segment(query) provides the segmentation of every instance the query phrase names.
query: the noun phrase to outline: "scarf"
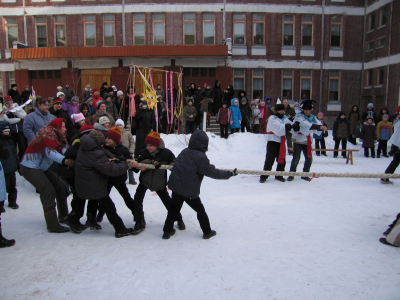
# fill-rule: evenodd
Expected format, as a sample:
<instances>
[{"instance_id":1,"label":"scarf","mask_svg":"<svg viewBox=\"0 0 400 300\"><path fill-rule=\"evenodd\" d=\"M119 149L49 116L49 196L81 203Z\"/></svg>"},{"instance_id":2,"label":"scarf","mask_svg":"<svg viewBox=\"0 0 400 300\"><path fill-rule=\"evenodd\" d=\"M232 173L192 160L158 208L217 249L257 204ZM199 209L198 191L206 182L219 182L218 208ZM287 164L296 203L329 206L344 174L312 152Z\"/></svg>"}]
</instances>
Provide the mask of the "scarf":
<instances>
[{"instance_id":1,"label":"scarf","mask_svg":"<svg viewBox=\"0 0 400 300\"><path fill-rule=\"evenodd\" d=\"M96 111L96 115L100 117L105 116L109 115L108 114L107 112L102 112L98 110Z\"/></svg>"},{"instance_id":2,"label":"scarf","mask_svg":"<svg viewBox=\"0 0 400 300\"><path fill-rule=\"evenodd\" d=\"M25 156L27 160L33 160L38 159L45 154L44 152L46 147L48 152L54 150L60 153L67 143L66 135L64 131L63 133L61 130L64 119L60 118L56 118L38 132L37 132L35 137L33 138L25 152Z\"/></svg>"}]
</instances>

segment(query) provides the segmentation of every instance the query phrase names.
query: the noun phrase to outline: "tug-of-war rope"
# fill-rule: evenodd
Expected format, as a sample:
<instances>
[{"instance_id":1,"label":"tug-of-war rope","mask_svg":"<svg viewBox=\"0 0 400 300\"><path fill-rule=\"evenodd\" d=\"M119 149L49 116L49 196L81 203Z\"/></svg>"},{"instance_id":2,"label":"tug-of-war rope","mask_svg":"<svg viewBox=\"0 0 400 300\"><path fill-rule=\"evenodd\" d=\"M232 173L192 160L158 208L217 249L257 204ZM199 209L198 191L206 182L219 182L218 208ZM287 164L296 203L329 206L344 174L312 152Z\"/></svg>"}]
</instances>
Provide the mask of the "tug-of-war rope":
<instances>
[{"instance_id":1,"label":"tug-of-war rope","mask_svg":"<svg viewBox=\"0 0 400 300\"><path fill-rule=\"evenodd\" d=\"M400 174L389 174L381 173L383 174L377 173L373 174L363 173L336 173L314 172L295 172L273 171L244 170L238 169L236 171L237 174L258 175L265 175L272 176L270 175L281 176L293 176L315 178L323 177L346 178L389 178L396 179L400 178ZM152 164L143 164L139 163L138 170L141 165L146 165L146 169L155 169L155 166ZM173 170L173 166L165 165L161 165L159 169ZM233 172L233 169L220 169L220 170Z\"/></svg>"}]
</instances>

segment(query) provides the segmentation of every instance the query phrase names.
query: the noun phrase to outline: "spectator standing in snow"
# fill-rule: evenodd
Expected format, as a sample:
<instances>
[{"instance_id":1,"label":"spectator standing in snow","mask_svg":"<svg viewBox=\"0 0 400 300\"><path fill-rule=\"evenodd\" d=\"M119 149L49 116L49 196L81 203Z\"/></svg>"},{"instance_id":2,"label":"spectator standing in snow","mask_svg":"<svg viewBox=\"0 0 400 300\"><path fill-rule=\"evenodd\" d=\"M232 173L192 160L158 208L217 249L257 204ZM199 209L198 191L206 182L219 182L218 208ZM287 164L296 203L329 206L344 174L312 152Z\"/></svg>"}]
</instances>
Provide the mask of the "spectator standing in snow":
<instances>
[{"instance_id":1,"label":"spectator standing in snow","mask_svg":"<svg viewBox=\"0 0 400 300\"><path fill-rule=\"evenodd\" d=\"M222 107L218 112L216 119L216 121L219 125L220 123L220 136L223 138L227 139L228 137L228 127L230 123L231 119L231 112L229 108L227 108L227 102L223 100Z\"/></svg>"},{"instance_id":2,"label":"spectator standing in snow","mask_svg":"<svg viewBox=\"0 0 400 300\"><path fill-rule=\"evenodd\" d=\"M236 168L233 172L219 170L213 165L211 165L205 153L208 149L208 145L209 141L206 133L200 130L196 130L190 138L188 148L184 149L176 158L173 170L169 178L168 186L172 191L172 198L171 203L163 229L164 233L162 239L169 239L176 232L173 225L179 214L183 204L185 202L197 213L197 217L204 235L202 239L208 239L216 235L216 231L211 230L209 219L202 203L199 197L201 184L205 175L214 179L228 179L233 176L237 175Z\"/></svg>"},{"instance_id":3,"label":"spectator standing in snow","mask_svg":"<svg viewBox=\"0 0 400 300\"><path fill-rule=\"evenodd\" d=\"M315 148L318 149L326 149L325 138L326 137L328 136L328 131L326 130L322 135L314 134L313 135L313 136L315 140ZM317 115L318 120L322 123L322 125L328 128L326 123L323 118L324 114L321 112L320 111ZM320 151L322 152L316 151L316 155L320 157L320 153L322 153L322 155L327 156L326 151Z\"/></svg>"},{"instance_id":4,"label":"spectator standing in snow","mask_svg":"<svg viewBox=\"0 0 400 300\"><path fill-rule=\"evenodd\" d=\"M24 91L22 91L20 98L20 103L21 105L25 103L27 100L28 102L30 95L31 97L32 92L29 87L30 86L26 85Z\"/></svg>"},{"instance_id":5,"label":"spectator standing in snow","mask_svg":"<svg viewBox=\"0 0 400 300\"><path fill-rule=\"evenodd\" d=\"M250 121L251 127L251 131L256 134L259 133L260 122L260 118L262 117L259 109L257 106L256 100L251 102L252 116Z\"/></svg>"},{"instance_id":6,"label":"spectator standing in snow","mask_svg":"<svg viewBox=\"0 0 400 300\"><path fill-rule=\"evenodd\" d=\"M70 102L73 96L75 96L74 92L70 87L69 83L67 82L65 85L65 86L61 91L64 93L66 102Z\"/></svg>"},{"instance_id":7,"label":"spectator standing in snow","mask_svg":"<svg viewBox=\"0 0 400 300\"><path fill-rule=\"evenodd\" d=\"M334 142L335 140L335 148L333 149L339 149L339 146L341 142L342 144L342 150L346 150L347 142L347 138L349 138L350 134L350 124L346 117L345 113L343 111L339 113L339 114L333 125L333 133L332 131ZM347 157L346 152L347 151L342 151L342 157L345 158ZM336 158L338 157L338 152L334 152L333 157Z\"/></svg>"},{"instance_id":8,"label":"spectator standing in snow","mask_svg":"<svg viewBox=\"0 0 400 300\"><path fill-rule=\"evenodd\" d=\"M17 88L17 84L11 84L11 89L8 90L8 94L7 95L11 97L14 103L17 103L19 105L21 104L20 100L20 96L18 91Z\"/></svg>"},{"instance_id":9,"label":"spectator standing in snow","mask_svg":"<svg viewBox=\"0 0 400 300\"><path fill-rule=\"evenodd\" d=\"M191 98L189 98L187 104L184 109L183 112L184 117L186 122L186 133L189 134L193 133L194 129L194 125L195 119L197 115L197 111L195 107L193 105L193 99Z\"/></svg>"},{"instance_id":10,"label":"spectator standing in snow","mask_svg":"<svg viewBox=\"0 0 400 300\"><path fill-rule=\"evenodd\" d=\"M2 165L0 161L0 202L2 202L4 206L4 202L7 198L5 179L5 178ZM3 237L2 233L1 218L1 213L3 212L5 212L0 209L0 248L10 247L14 245L15 244L15 240L9 240Z\"/></svg>"},{"instance_id":11,"label":"spectator standing in snow","mask_svg":"<svg viewBox=\"0 0 400 300\"><path fill-rule=\"evenodd\" d=\"M372 158L375 158L375 143L377 139L376 130L375 124L372 116L368 116L366 121L363 125L361 132L360 140L364 141L363 142L364 154L365 157L369 157L369 150L370 148Z\"/></svg>"},{"instance_id":12,"label":"spectator standing in snow","mask_svg":"<svg viewBox=\"0 0 400 300\"><path fill-rule=\"evenodd\" d=\"M111 97L112 96L107 93L106 92L103 96L103 98L106 104L106 111L112 116L114 120L117 120L119 116L118 115L118 111L116 106L114 102L112 101Z\"/></svg>"},{"instance_id":13,"label":"spectator standing in snow","mask_svg":"<svg viewBox=\"0 0 400 300\"><path fill-rule=\"evenodd\" d=\"M250 124L252 116L252 110L245 96L241 98L239 107L241 112L242 119L241 124L241 132L245 132L245 128L247 132L251 132L250 129Z\"/></svg>"},{"instance_id":14,"label":"spectator standing in snow","mask_svg":"<svg viewBox=\"0 0 400 300\"><path fill-rule=\"evenodd\" d=\"M231 118L229 127L231 130L231 134L236 133L234 132L239 132L241 127L242 117L240 109L238 105L238 100L237 98L233 98L231 101L231 105L229 108L229 109L231 113Z\"/></svg>"},{"instance_id":15,"label":"spectator standing in snow","mask_svg":"<svg viewBox=\"0 0 400 300\"><path fill-rule=\"evenodd\" d=\"M268 106L266 106L266 104L264 100L261 100L258 107L261 115L261 117L259 120L259 126L260 130L259 133L264 134L266 134L267 121L272 112Z\"/></svg>"},{"instance_id":16,"label":"spectator standing in snow","mask_svg":"<svg viewBox=\"0 0 400 300\"><path fill-rule=\"evenodd\" d=\"M234 90L233 85L229 84L228 84L227 88L223 91L223 101L226 101L227 103L231 103L231 99L233 99L234 95ZM228 107L229 109L229 106Z\"/></svg>"},{"instance_id":17,"label":"spectator standing in snow","mask_svg":"<svg viewBox=\"0 0 400 300\"><path fill-rule=\"evenodd\" d=\"M351 107L348 119L350 123L350 135L349 142L355 145L357 145L356 138L359 138L360 136L362 121L359 109L359 106L355 104Z\"/></svg>"},{"instance_id":18,"label":"spectator standing in snow","mask_svg":"<svg viewBox=\"0 0 400 300\"><path fill-rule=\"evenodd\" d=\"M364 121L364 125L366 121L367 123L367 118L370 117L372 117L374 125L375 123L376 125L377 117L374 111L374 107L373 103L369 103L367 106L367 110L363 113L362 118L363 123Z\"/></svg>"},{"instance_id":19,"label":"spectator standing in snow","mask_svg":"<svg viewBox=\"0 0 400 300\"><path fill-rule=\"evenodd\" d=\"M379 143L377 151L377 158L381 158L380 157L382 151L384 157L389 157L387 154L387 143L391 136L392 130L392 123L388 121L390 116L386 114L382 116L382 121L379 122L377 126L377 139Z\"/></svg>"}]
</instances>

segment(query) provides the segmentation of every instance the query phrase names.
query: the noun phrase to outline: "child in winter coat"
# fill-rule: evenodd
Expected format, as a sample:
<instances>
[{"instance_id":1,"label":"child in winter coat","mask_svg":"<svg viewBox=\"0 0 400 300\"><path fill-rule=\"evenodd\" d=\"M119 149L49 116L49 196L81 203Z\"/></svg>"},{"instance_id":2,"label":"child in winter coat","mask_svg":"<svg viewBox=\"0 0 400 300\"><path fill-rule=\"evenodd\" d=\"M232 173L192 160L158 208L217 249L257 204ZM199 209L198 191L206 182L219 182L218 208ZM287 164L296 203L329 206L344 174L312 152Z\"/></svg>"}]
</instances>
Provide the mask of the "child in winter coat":
<instances>
[{"instance_id":1,"label":"child in winter coat","mask_svg":"<svg viewBox=\"0 0 400 300\"><path fill-rule=\"evenodd\" d=\"M271 109L267 106L264 100L261 100L259 105L258 107L260 111L261 117L259 120L259 125L260 125L259 129L259 133L264 134L266 134L267 121L269 117L272 113Z\"/></svg>"},{"instance_id":2,"label":"child in winter coat","mask_svg":"<svg viewBox=\"0 0 400 300\"><path fill-rule=\"evenodd\" d=\"M271 109L272 107L272 98L270 97L266 97L265 102L266 106Z\"/></svg>"},{"instance_id":3,"label":"child in winter coat","mask_svg":"<svg viewBox=\"0 0 400 300\"><path fill-rule=\"evenodd\" d=\"M342 150L346 150L347 142L347 140L350 136L350 123L347 119L345 114L342 110L339 114L333 125L333 138L335 142L335 148L333 149L339 149L340 141L342 144ZM345 158L347 157L346 152L347 151L342 151L342 157ZM338 158L338 152L334 152L334 158Z\"/></svg>"},{"instance_id":4,"label":"child in winter coat","mask_svg":"<svg viewBox=\"0 0 400 300\"><path fill-rule=\"evenodd\" d=\"M17 203L16 175L15 174L19 168L19 161L16 149L13 142L10 137L10 126L8 122L2 121L0 123L0 160L3 167L5 178L6 186L6 190L8 194L8 206L13 209L18 209L19 207ZM5 212L4 207L4 201L0 201L0 211Z\"/></svg>"},{"instance_id":5,"label":"child in winter coat","mask_svg":"<svg viewBox=\"0 0 400 300\"><path fill-rule=\"evenodd\" d=\"M175 161L174 167L169 178L168 186L172 191L172 200L164 226L163 230L164 232L163 239L168 239L177 232L173 228L173 224L179 215L184 201L196 212L203 234L203 239L208 239L216 235L215 231L211 229L209 219L202 203L199 197L201 184L205 175L214 179L228 179L233 176L237 175L235 168L233 172L218 170L215 166L210 164L208 159L205 153L208 149L209 140L207 134L200 130L196 130L192 135L189 142L188 148L184 149L178 156Z\"/></svg>"},{"instance_id":6,"label":"child in winter coat","mask_svg":"<svg viewBox=\"0 0 400 300\"><path fill-rule=\"evenodd\" d=\"M122 132L121 141L122 145L128 148L132 156L134 156L135 148L135 142L133 137L129 129L125 129L124 127L124 123L122 119L118 119L115 124L115 126L119 128ZM135 180L134 176L134 172L132 170L128 170L129 179L129 183L136 186L137 182Z\"/></svg>"},{"instance_id":7,"label":"child in winter coat","mask_svg":"<svg viewBox=\"0 0 400 300\"><path fill-rule=\"evenodd\" d=\"M252 116L250 121L251 127L251 131L254 133L259 133L259 126L261 115L260 111L257 106L257 103L254 101L251 102Z\"/></svg>"},{"instance_id":8,"label":"child in winter coat","mask_svg":"<svg viewBox=\"0 0 400 300\"><path fill-rule=\"evenodd\" d=\"M382 117L382 121L379 122L377 126L377 138L379 142L378 148L377 151L377 158L380 158L381 151L382 152L384 157L389 157L387 154L387 143L391 136L392 128L392 123L388 121L389 119L389 115L385 114Z\"/></svg>"},{"instance_id":9,"label":"child in winter coat","mask_svg":"<svg viewBox=\"0 0 400 300\"><path fill-rule=\"evenodd\" d=\"M294 105L294 109L296 114L301 113L301 108L299 106L299 102L295 102Z\"/></svg>"},{"instance_id":10,"label":"child in winter coat","mask_svg":"<svg viewBox=\"0 0 400 300\"><path fill-rule=\"evenodd\" d=\"M231 101L231 106L229 107L231 114L231 118L229 127L231 130L231 134L232 134L239 131L241 127L242 117L240 109L238 105L239 105L238 99L237 98L233 98Z\"/></svg>"},{"instance_id":11,"label":"child in winter coat","mask_svg":"<svg viewBox=\"0 0 400 300\"><path fill-rule=\"evenodd\" d=\"M105 116L103 116L99 118L99 122L98 123L94 123L94 125L93 127L97 130L103 133L104 135L110 128L110 120Z\"/></svg>"},{"instance_id":12,"label":"child in winter coat","mask_svg":"<svg viewBox=\"0 0 400 300\"><path fill-rule=\"evenodd\" d=\"M363 140L364 155L365 157L369 157L369 148L371 151L371 157L375 159L375 141L377 140L376 129L374 121L372 116L368 116L370 117L367 117L367 120L363 125L361 132L360 140Z\"/></svg>"},{"instance_id":13,"label":"child in winter coat","mask_svg":"<svg viewBox=\"0 0 400 300\"><path fill-rule=\"evenodd\" d=\"M71 98L71 102L68 102L67 109L68 114L71 116L73 114L79 114L79 98L78 96L74 96Z\"/></svg>"},{"instance_id":14,"label":"child in winter coat","mask_svg":"<svg viewBox=\"0 0 400 300\"><path fill-rule=\"evenodd\" d=\"M325 138L328 135L328 131L326 130L325 132L320 135L314 134L313 135L313 136L315 140L315 148L318 149L326 149ZM327 127L327 125L325 121L323 120L324 114L321 112L320 111L317 115L317 119L321 122L323 126ZM317 151L315 155L320 156L320 153L322 153L322 155L327 156L326 151Z\"/></svg>"},{"instance_id":15,"label":"child in winter coat","mask_svg":"<svg viewBox=\"0 0 400 300\"><path fill-rule=\"evenodd\" d=\"M231 119L231 112L229 108L227 108L227 102L225 101L223 101L222 106L218 112L216 120L217 123L220 124L220 136L223 138L227 139L228 137L228 127L230 123Z\"/></svg>"},{"instance_id":16,"label":"child in winter coat","mask_svg":"<svg viewBox=\"0 0 400 300\"><path fill-rule=\"evenodd\" d=\"M194 129L194 126L195 118L197 115L197 111L195 107L193 105L193 99L191 98L189 98L187 104L184 109L183 112L186 122L186 133L189 134L193 133Z\"/></svg>"}]
</instances>

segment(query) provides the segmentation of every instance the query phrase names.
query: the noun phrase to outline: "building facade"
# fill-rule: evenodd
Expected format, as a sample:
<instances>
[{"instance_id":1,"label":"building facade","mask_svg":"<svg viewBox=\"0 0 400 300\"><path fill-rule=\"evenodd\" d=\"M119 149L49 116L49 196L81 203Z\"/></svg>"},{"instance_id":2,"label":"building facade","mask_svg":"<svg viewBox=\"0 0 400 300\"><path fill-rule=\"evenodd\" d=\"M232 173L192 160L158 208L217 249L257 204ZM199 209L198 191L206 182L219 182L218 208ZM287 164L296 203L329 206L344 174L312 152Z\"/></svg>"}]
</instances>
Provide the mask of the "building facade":
<instances>
[{"instance_id":1,"label":"building facade","mask_svg":"<svg viewBox=\"0 0 400 300\"><path fill-rule=\"evenodd\" d=\"M214 85L215 80L220 80L223 88L232 83L235 91L246 90L249 99L271 97L297 101L308 98L318 101L317 109L333 120L341 110L348 112L352 104L359 104L363 110L368 102L372 102L378 107L385 105L393 112L400 103L399 75L400 71L400 19L393 17L400 12L400 1L380 0L296 0L210 1L163 1L157 0L140 2L129 0L110 1L100 0L0 0L0 52L0 88L5 95L11 83L17 83L20 93L25 85L33 85L38 95L53 98L57 84L63 86L67 80L79 95L87 83L98 87L104 80L122 90L126 87L131 64L175 71L183 70L183 80L184 86L192 82L198 84L208 83ZM164 86L165 78L159 73L156 81Z\"/></svg>"}]
</instances>

